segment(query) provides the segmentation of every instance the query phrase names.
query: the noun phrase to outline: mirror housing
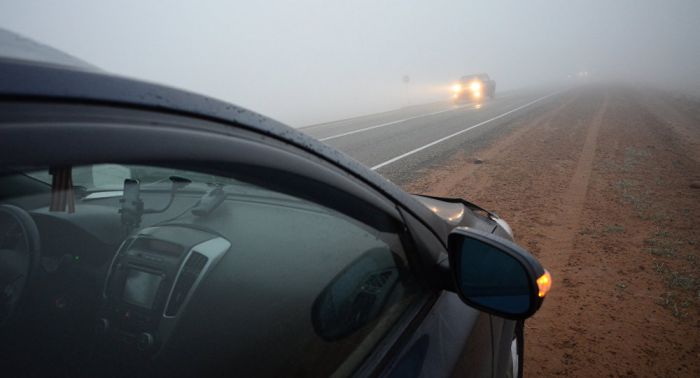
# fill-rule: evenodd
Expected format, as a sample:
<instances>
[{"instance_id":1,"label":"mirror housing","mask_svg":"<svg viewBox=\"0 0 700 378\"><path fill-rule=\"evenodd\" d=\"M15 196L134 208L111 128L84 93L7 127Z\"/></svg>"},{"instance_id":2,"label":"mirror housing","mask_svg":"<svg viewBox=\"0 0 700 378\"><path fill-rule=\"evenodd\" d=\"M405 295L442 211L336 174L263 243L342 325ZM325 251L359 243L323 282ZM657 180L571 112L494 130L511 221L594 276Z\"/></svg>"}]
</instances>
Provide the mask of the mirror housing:
<instances>
[{"instance_id":1,"label":"mirror housing","mask_svg":"<svg viewBox=\"0 0 700 378\"><path fill-rule=\"evenodd\" d=\"M540 307L551 286L551 276L531 254L514 243L496 236L472 228L458 227L451 232L448 239L449 262L455 289L462 300L470 306L491 314L506 318L521 320L532 316Z\"/></svg>"}]
</instances>

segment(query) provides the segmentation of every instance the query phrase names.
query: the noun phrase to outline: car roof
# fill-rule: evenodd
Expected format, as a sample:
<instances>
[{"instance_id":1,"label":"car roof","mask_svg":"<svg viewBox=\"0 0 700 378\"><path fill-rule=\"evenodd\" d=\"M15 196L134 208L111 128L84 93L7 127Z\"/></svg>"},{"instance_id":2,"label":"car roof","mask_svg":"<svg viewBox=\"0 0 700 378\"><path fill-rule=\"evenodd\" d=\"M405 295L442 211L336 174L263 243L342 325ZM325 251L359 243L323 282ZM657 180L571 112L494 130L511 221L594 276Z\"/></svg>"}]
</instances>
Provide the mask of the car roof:
<instances>
[{"instance_id":1,"label":"car roof","mask_svg":"<svg viewBox=\"0 0 700 378\"><path fill-rule=\"evenodd\" d=\"M473 78L488 79L488 74L484 73L480 73L478 74L474 74L466 75L461 78L461 80L468 80Z\"/></svg>"},{"instance_id":2,"label":"car roof","mask_svg":"<svg viewBox=\"0 0 700 378\"><path fill-rule=\"evenodd\" d=\"M19 99L79 103L89 103L128 107L159 111L206 119L226 123L266 135L298 147L333 163L354 175L401 204L425 223L444 242L449 231L440 219L411 195L346 154L319 141L296 129L247 109L209 97L187 91L110 74L80 60L71 60L62 55L52 53L41 57L50 59L29 60L28 55L0 56L0 99ZM50 50L41 49L42 55Z\"/></svg>"},{"instance_id":3,"label":"car roof","mask_svg":"<svg viewBox=\"0 0 700 378\"><path fill-rule=\"evenodd\" d=\"M95 66L76 57L62 51L38 42L8 30L0 28L0 58L31 61L37 63L43 63L58 66L64 66L79 70L98 72L102 70Z\"/></svg>"}]
</instances>

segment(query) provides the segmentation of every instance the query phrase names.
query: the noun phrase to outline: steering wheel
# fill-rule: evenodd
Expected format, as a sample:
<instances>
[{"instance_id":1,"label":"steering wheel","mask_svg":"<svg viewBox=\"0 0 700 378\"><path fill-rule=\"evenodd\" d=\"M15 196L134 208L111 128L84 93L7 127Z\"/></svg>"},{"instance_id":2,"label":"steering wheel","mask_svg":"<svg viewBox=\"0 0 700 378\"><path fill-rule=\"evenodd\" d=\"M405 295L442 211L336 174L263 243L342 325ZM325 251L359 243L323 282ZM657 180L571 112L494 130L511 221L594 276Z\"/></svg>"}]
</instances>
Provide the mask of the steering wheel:
<instances>
[{"instance_id":1,"label":"steering wheel","mask_svg":"<svg viewBox=\"0 0 700 378\"><path fill-rule=\"evenodd\" d=\"M5 204L0 204L0 327L7 325L12 318L30 281L33 272L35 272L40 262L40 238L36 223L26 211L16 206Z\"/></svg>"}]
</instances>

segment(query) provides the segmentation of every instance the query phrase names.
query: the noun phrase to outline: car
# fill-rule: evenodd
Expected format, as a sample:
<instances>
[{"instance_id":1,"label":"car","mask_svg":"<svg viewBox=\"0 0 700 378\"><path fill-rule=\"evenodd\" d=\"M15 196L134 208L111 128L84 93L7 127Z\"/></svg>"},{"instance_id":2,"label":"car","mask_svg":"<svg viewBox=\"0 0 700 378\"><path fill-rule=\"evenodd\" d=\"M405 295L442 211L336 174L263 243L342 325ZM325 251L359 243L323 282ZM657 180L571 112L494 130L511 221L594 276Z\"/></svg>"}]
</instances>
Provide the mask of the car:
<instances>
[{"instance_id":1,"label":"car","mask_svg":"<svg viewBox=\"0 0 700 378\"><path fill-rule=\"evenodd\" d=\"M495 98L496 82L485 73L481 73L479 74L467 75L463 77L451 87L453 93L452 98L455 103L470 101L481 101L484 97L488 97L492 99Z\"/></svg>"},{"instance_id":2,"label":"car","mask_svg":"<svg viewBox=\"0 0 700 378\"><path fill-rule=\"evenodd\" d=\"M482 376L521 376L523 364L523 323L539 309L552 284L550 275L533 256L513 242L512 228L495 214L465 200L410 195L355 160L297 130L243 108L197 94L116 76L90 66L0 57L0 354L3 376L138 377L169 376L381 376L397 377Z\"/></svg>"}]
</instances>

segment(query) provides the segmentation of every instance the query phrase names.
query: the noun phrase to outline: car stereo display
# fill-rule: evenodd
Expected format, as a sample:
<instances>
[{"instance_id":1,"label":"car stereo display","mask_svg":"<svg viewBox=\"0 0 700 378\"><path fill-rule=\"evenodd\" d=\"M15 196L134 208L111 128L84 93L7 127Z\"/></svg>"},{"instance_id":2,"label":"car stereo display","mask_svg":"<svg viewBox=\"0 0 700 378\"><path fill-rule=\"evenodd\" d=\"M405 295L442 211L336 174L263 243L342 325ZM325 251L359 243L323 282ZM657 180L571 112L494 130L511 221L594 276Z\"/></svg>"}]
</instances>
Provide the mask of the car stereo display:
<instances>
[{"instance_id":1,"label":"car stereo display","mask_svg":"<svg viewBox=\"0 0 700 378\"><path fill-rule=\"evenodd\" d=\"M135 269L130 269L127 274L126 280L123 293L123 300L128 303L134 305L148 309L152 308L158 289L162 280L162 276L157 274Z\"/></svg>"}]
</instances>

